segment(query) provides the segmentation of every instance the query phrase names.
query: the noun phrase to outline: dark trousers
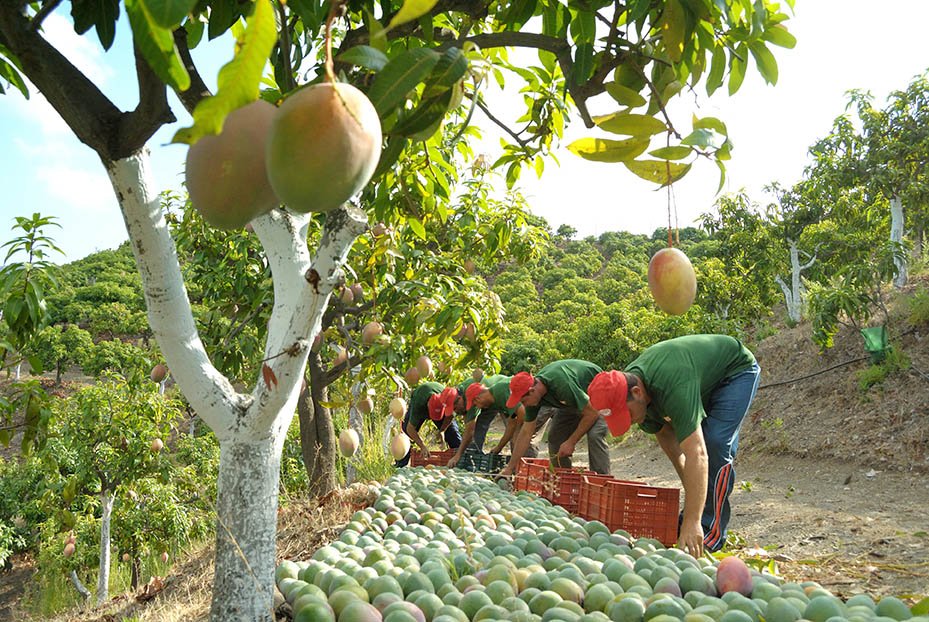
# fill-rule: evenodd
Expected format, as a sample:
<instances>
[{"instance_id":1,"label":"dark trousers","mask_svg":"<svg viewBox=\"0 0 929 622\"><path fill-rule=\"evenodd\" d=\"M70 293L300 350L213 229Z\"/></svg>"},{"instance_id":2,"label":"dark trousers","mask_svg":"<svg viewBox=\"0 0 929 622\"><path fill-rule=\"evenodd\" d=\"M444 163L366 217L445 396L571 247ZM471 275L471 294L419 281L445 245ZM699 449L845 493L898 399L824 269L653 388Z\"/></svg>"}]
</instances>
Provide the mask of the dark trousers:
<instances>
[{"instance_id":1,"label":"dark trousers","mask_svg":"<svg viewBox=\"0 0 929 622\"><path fill-rule=\"evenodd\" d=\"M495 410L482 410L476 419L473 437L469 446L465 448L465 452L469 450L484 453L483 448L487 434L491 425L499 412Z\"/></svg>"}]
</instances>

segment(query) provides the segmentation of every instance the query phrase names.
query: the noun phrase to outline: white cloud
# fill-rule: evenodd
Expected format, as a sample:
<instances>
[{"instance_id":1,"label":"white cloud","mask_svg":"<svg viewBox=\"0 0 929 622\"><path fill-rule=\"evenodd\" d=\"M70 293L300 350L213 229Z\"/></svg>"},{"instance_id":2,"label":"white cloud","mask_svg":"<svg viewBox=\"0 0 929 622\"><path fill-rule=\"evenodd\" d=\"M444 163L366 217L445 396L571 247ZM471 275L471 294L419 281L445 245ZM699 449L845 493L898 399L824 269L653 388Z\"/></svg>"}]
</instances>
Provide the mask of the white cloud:
<instances>
[{"instance_id":1,"label":"white cloud","mask_svg":"<svg viewBox=\"0 0 929 622\"><path fill-rule=\"evenodd\" d=\"M102 167L97 166L98 170L79 168L59 161L45 164L36 170L35 175L37 182L42 185L49 196L61 202L63 211L76 210L88 215L109 214L117 206L112 186Z\"/></svg>"}]
</instances>

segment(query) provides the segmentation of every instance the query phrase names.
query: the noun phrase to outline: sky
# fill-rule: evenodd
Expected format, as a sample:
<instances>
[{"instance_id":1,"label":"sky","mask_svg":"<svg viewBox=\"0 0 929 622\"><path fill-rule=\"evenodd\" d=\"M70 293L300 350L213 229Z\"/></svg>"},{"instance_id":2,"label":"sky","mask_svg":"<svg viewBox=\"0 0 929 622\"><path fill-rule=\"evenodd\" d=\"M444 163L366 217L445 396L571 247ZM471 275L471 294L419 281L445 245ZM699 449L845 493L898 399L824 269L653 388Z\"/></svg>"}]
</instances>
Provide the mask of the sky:
<instances>
[{"instance_id":1,"label":"sky","mask_svg":"<svg viewBox=\"0 0 929 622\"><path fill-rule=\"evenodd\" d=\"M739 93L729 98L724 87L711 99L700 89L671 108L673 122L688 131L691 115L717 117L726 123L734 146L723 193L745 190L758 202L767 202L761 187L775 180L789 187L801 178L809 146L829 131L833 120L844 112L848 89L869 90L880 105L891 91L905 89L913 77L929 69L929 47L926 43L925 24L929 23L929 3L924 0L883 0L877 9L873 0L796 0L796 11L786 25L799 41L794 49L773 48L780 69L777 86L766 85L756 71L750 71ZM13 88L0 98L0 184L5 189L0 204L0 242L10 239L14 216L54 215L63 228L49 231L66 254L52 259L64 263L119 244L127 238L111 185L95 153L78 141L40 94L33 91L28 102ZM668 190L656 191L651 183L635 177L620 164L591 163L572 155L565 146L583 136L612 137L573 120L557 153L561 166L549 161L541 180L527 169L519 184L534 214L544 217L554 229L565 223L576 229L580 237L618 230L647 234L668 224ZM118 36L114 48L105 54L94 37L75 36L67 17L67 3L45 21L46 34L123 110L135 106L135 79L130 67L115 61L130 58L127 36ZM716 202L719 173L712 161L698 161L684 179L674 185L671 201L674 222L681 227L693 225ZM183 180L184 146L168 144L175 130L189 124L189 117L172 94L172 107L180 121L161 129L150 141L155 181L161 189L179 189ZM193 50L207 84L233 52L227 39ZM593 114L606 114L617 108L606 95L591 103ZM479 149L492 161L500 148L491 137ZM490 129L490 122L476 114L476 123Z\"/></svg>"}]
</instances>

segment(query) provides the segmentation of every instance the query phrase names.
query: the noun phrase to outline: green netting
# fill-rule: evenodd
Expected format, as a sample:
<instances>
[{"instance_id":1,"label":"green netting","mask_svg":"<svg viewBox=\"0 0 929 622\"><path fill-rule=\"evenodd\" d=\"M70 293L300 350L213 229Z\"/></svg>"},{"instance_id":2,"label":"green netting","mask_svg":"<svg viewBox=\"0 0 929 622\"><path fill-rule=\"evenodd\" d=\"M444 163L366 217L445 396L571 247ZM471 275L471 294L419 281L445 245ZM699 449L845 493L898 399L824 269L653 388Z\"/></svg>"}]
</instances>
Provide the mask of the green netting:
<instances>
[{"instance_id":1,"label":"green netting","mask_svg":"<svg viewBox=\"0 0 929 622\"><path fill-rule=\"evenodd\" d=\"M865 328L860 330L865 342L865 349L868 353L872 363L879 363L884 360L889 349L887 330L885 325Z\"/></svg>"}]
</instances>

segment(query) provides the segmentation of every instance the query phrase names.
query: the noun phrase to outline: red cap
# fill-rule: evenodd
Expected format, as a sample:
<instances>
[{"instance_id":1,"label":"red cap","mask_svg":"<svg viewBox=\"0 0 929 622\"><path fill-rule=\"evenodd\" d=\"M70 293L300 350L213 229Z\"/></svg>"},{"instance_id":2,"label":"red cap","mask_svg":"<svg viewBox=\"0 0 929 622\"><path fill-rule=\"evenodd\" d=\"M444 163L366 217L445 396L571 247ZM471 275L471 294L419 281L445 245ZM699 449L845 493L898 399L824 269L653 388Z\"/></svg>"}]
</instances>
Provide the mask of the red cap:
<instances>
[{"instance_id":1,"label":"red cap","mask_svg":"<svg viewBox=\"0 0 929 622\"><path fill-rule=\"evenodd\" d=\"M470 410L473 406L475 398L488 388L481 383L475 382L468 386L465 392L466 402L466 410Z\"/></svg>"},{"instance_id":2,"label":"red cap","mask_svg":"<svg viewBox=\"0 0 929 622\"><path fill-rule=\"evenodd\" d=\"M630 429L631 421L627 403L628 388L625 375L618 371L609 371L599 373L594 377L587 390L590 405L603 416L611 434L618 437Z\"/></svg>"},{"instance_id":3,"label":"red cap","mask_svg":"<svg viewBox=\"0 0 929 622\"><path fill-rule=\"evenodd\" d=\"M450 414L454 412L454 403L458 394L457 389L450 387L446 387L441 393L432 395L429 399L428 406L428 410L430 418L435 421L440 421Z\"/></svg>"},{"instance_id":4,"label":"red cap","mask_svg":"<svg viewBox=\"0 0 929 622\"><path fill-rule=\"evenodd\" d=\"M526 394L532 387L535 381L534 377L529 372L520 372L513 376L510 382L510 396L506 403L506 408L515 408Z\"/></svg>"}]
</instances>

